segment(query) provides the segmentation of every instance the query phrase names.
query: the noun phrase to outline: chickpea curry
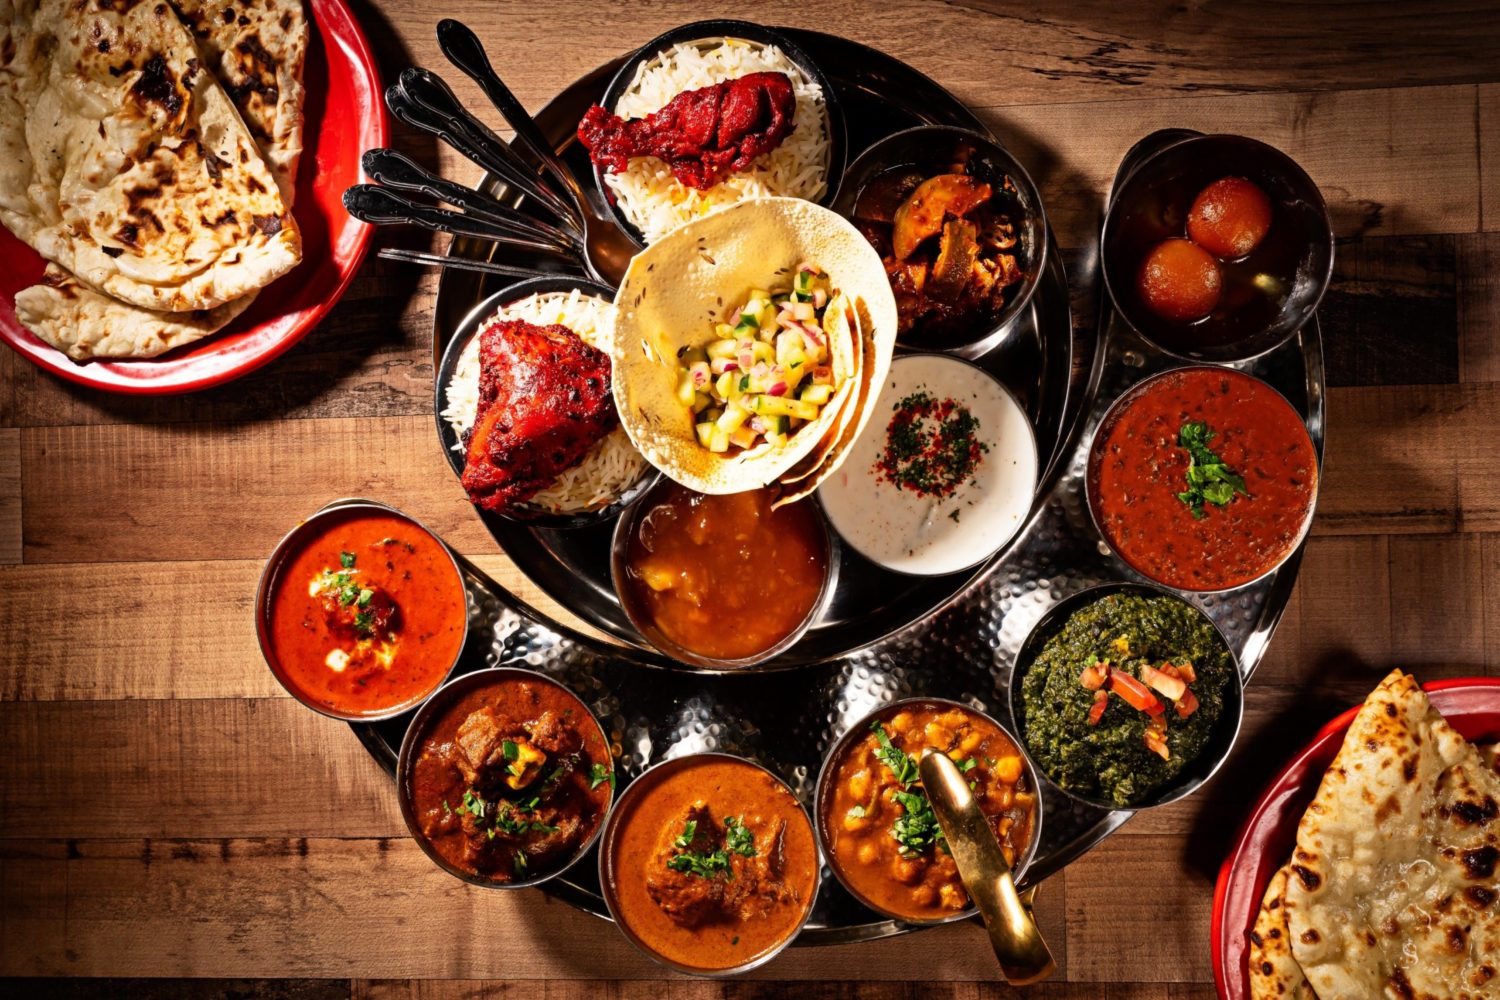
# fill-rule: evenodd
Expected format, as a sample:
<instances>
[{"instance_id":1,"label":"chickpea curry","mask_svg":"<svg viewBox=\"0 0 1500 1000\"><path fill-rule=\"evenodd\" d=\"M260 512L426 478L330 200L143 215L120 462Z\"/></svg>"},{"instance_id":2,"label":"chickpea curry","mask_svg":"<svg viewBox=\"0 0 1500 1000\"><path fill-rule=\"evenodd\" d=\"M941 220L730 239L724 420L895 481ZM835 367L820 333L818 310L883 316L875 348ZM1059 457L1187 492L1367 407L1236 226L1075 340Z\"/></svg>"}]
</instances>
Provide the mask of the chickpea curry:
<instances>
[{"instance_id":1,"label":"chickpea curry","mask_svg":"<svg viewBox=\"0 0 1500 1000\"><path fill-rule=\"evenodd\" d=\"M830 863L847 887L867 905L902 920L938 921L968 909L970 901L920 782L918 762L926 747L947 754L966 775L1009 864L1025 857L1036 827L1037 797L1019 748L998 725L979 714L949 702L921 701L897 704L875 716L864 735L846 743L834 761L820 797L820 824Z\"/></svg>"},{"instance_id":2,"label":"chickpea curry","mask_svg":"<svg viewBox=\"0 0 1500 1000\"><path fill-rule=\"evenodd\" d=\"M434 718L424 732L406 784L412 813L426 846L453 869L496 883L530 882L565 867L589 844L607 812L615 781L610 749L599 726L575 695L546 679L509 677L467 692Z\"/></svg>"},{"instance_id":3,"label":"chickpea curry","mask_svg":"<svg viewBox=\"0 0 1500 1000\"><path fill-rule=\"evenodd\" d=\"M754 963L783 947L803 924L815 896L819 867L815 837L805 811L785 785L764 769L745 761L717 754L683 758L642 777L621 802L603 848L605 895L623 930L643 949L676 966L703 972L727 971Z\"/></svg>"}]
</instances>

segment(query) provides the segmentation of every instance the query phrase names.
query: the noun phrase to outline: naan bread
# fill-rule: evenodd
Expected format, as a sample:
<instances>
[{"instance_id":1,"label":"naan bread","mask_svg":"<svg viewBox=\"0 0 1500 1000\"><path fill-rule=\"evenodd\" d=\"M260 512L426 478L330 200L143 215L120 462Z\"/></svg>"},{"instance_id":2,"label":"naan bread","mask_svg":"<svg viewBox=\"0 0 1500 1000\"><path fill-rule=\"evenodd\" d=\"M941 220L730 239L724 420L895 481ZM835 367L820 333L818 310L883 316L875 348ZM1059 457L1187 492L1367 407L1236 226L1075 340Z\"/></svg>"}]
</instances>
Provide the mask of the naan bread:
<instances>
[{"instance_id":1,"label":"naan bread","mask_svg":"<svg viewBox=\"0 0 1500 1000\"><path fill-rule=\"evenodd\" d=\"M86 283L121 300L150 309L178 312L211 309L265 286L300 261L300 235L278 185L228 96L202 64L191 34L165 0L0 0L0 60L0 149L8 155L0 168L0 223Z\"/></svg>"},{"instance_id":2,"label":"naan bread","mask_svg":"<svg viewBox=\"0 0 1500 1000\"><path fill-rule=\"evenodd\" d=\"M1250 937L1249 962L1250 1000L1318 1000L1292 955L1285 897L1289 867L1284 867L1276 872L1269 885Z\"/></svg>"},{"instance_id":3,"label":"naan bread","mask_svg":"<svg viewBox=\"0 0 1500 1000\"><path fill-rule=\"evenodd\" d=\"M1500 859L1500 776L1432 707L1414 679L1397 670L1382 682L1358 714L1298 829L1297 845L1288 868L1285 905L1293 957L1320 1000L1461 998L1465 1000L1500 998L1500 890L1495 876Z\"/></svg>"}]
</instances>

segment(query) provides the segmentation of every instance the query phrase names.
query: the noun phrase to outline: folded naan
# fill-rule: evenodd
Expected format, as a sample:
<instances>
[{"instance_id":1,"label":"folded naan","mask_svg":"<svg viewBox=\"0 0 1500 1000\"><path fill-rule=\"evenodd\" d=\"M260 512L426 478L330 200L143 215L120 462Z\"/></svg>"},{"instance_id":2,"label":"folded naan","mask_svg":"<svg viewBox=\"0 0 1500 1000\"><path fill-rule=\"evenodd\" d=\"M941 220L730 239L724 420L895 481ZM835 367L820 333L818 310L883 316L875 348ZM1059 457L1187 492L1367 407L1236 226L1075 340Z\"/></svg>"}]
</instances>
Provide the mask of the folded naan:
<instances>
[{"instance_id":1,"label":"folded naan","mask_svg":"<svg viewBox=\"0 0 1500 1000\"><path fill-rule=\"evenodd\" d=\"M1250 936L1249 962L1250 1000L1318 1000L1292 953L1285 898L1289 867L1284 867L1276 872L1269 885Z\"/></svg>"},{"instance_id":2,"label":"folded naan","mask_svg":"<svg viewBox=\"0 0 1500 1000\"><path fill-rule=\"evenodd\" d=\"M203 63L192 35L169 4L155 0L0 0L0 153L0 223L88 285L138 307L175 312L213 309L265 286L300 261L300 236L282 191L231 100Z\"/></svg>"},{"instance_id":3,"label":"folded naan","mask_svg":"<svg viewBox=\"0 0 1500 1000\"><path fill-rule=\"evenodd\" d=\"M1297 844L1288 867L1283 906L1293 959L1320 1000L1460 998L1470 1000L1500 999L1500 887L1495 876L1500 862L1500 777L1432 706L1413 678L1397 670L1385 679L1361 708L1298 829Z\"/></svg>"}]
</instances>

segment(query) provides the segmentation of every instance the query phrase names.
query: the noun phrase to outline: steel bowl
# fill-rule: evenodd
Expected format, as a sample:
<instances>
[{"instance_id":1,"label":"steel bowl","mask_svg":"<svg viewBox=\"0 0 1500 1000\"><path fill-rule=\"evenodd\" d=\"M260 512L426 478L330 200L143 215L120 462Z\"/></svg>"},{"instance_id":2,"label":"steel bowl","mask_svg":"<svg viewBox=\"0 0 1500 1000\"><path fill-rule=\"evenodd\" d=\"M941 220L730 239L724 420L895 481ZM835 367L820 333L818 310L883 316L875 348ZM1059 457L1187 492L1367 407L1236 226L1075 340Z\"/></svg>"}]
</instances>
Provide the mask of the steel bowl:
<instances>
[{"instance_id":1,"label":"steel bowl","mask_svg":"<svg viewBox=\"0 0 1500 1000\"><path fill-rule=\"evenodd\" d=\"M681 964L656 953L643 943L621 917L614 889L614 874L617 868L616 844L621 818L628 814L630 803L644 795L666 776L707 759L715 758L743 763L768 775L795 801L796 795L787 783L763 765L747 758L722 752L702 752L671 758L654 764L631 782L616 802L605 821L598 856L598 879L603 900L610 916L627 940L644 955L675 971L706 978L723 978L739 975L765 965L789 946L805 926L815 908L821 881L818 873L814 873L812 896L807 900L801 920L778 945L765 953L735 967L715 970L706 970ZM819 842L814 830L814 844Z\"/></svg>"},{"instance_id":2,"label":"steel bowl","mask_svg":"<svg viewBox=\"0 0 1500 1000\"><path fill-rule=\"evenodd\" d=\"M1040 843L1043 818L1043 803L1036 768L1022 741L1006 727L987 713L955 700L929 696L916 696L895 701L864 715L836 740L824 756L815 787L815 826L821 851L830 870L849 894L868 909L907 926L922 927L951 923L973 917L979 911L973 904L962 910L936 918L921 920L886 909L871 901L848 880L836 861L826 829L826 823L832 820L833 773L838 763L851 746L866 735L875 721L892 716L904 708L932 704L959 709L983 719L998 728L1017 748L1026 769L1029 786L1036 798L1035 817L1028 845L1011 866L1013 881L1020 886Z\"/></svg>"},{"instance_id":3,"label":"steel bowl","mask_svg":"<svg viewBox=\"0 0 1500 1000\"><path fill-rule=\"evenodd\" d=\"M464 632L452 663L431 690L382 711L370 713L342 713L314 702L290 679L273 648L270 630L271 599L285 564L298 551L308 538L332 521L360 511L392 515L407 521L428 535L440 546L452 565L459 600L468 602L463 573L452 550L442 538L417 519L396 508L378 502L363 500L340 500L327 505L291 529L278 543L267 560L260 575L255 596L256 631L262 654L273 675L287 693L304 705L326 716L348 722L373 723L397 717L421 704L445 683L461 659L468 639L469 615L465 614Z\"/></svg>"},{"instance_id":4,"label":"steel bowl","mask_svg":"<svg viewBox=\"0 0 1500 1000\"><path fill-rule=\"evenodd\" d=\"M1183 360L1212 363L1239 363L1258 357L1283 344L1312 318L1329 284L1333 263L1333 234L1325 202L1316 184L1289 156L1263 142L1235 135L1195 135L1170 144L1144 161L1117 186L1105 218L1101 240L1101 268L1114 308L1141 337L1164 353ZM1226 297L1239 288L1247 300L1237 305L1223 303L1207 318L1188 324L1161 318L1144 305L1136 291L1137 274L1147 252L1162 240L1186 235L1186 218L1196 196L1207 184L1227 176L1248 178L1268 195L1273 205L1273 223L1263 242L1241 261L1224 263Z\"/></svg>"},{"instance_id":5,"label":"steel bowl","mask_svg":"<svg viewBox=\"0 0 1500 1000\"><path fill-rule=\"evenodd\" d=\"M560 689L572 696L599 732L606 748L610 747L609 738L594 712L566 686L542 673L513 667L494 667L463 674L444 685L423 704L406 728L397 760L396 780L401 813L411 837L435 864L451 875L469 884L492 889L517 889L537 886L562 874L584 857L598 839L606 823L614 795L612 790L606 812L591 834L564 864L553 870L526 880L499 882L455 868L435 850L421 831L413 805L411 787L412 770L428 729L436 716L460 699L477 689L508 680L524 680Z\"/></svg>"},{"instance_id":6,"label":"steel bowl","mask_svg":"<svg viewBox=\"0 0 1500 1000\"><path fill-rule=\"evenodd\" d=\"M620 98L632 83L640 66L672 46L695 41L715 44L726 37L743 39L763 46L775 45L810 79L817 83L823 95L828 122L829 156L825 191L818 204L830 206L837 195L847 160L845 126L835 89L830 79L804 49L778 30L749 22L730 19L711 19L685 24L666 32L647 42L626 59L609 82L599 103L613 113ZM596 188L621 230L643 250L647 243L640 230L628 220L604 180L603 173L595 163L592 168Z\"/></svg>"},{"instance_id":7,"label":"steel bowl","mask_svg":"<svg viewBox=\"0 0 1500 1000\"><path fill-rule=\"evenodd\" d=\"M733 659L719 659L698 654L666 637L632 600L627 564L631 537L645 514L652 509L653 503L672 490L686 488L663 476L617 522L611 538L610 565L612 581L619 604L633 626L652 647L681 664L704 671L715 672L735 672L765 663L792 648L825 613L836 593L841 553L839 540L813 496L797 502L814 504L822 528L825 547L825 576L817 598L801 623L778 643L754 655Z\"/></svg>"},{"instance_id":8,"label":"steel bowl","mask_svg":"<svg viewBox=\"0 0 1500 1000\"><path fill-rule=\"evenodd\" d=\"M1184 587L1162 580L1124 557L1105 530L1098 512L1098 488L1095 484L1095 467L1100 460L1099 447L1105 434L1119 416L1141 393L1160 380L1183 372L1202 370L1223 372L1222 368L1209 365L1187 365L1174 367L1144 378L1119 395L1109 407L1093 433L1083 477L1085 504L1095 531L1104 545L1119 563L1164 589L1182 594L1223 594L1257 584L1274 573L1300 550L1308 535L1314 519L1318 494L1322 485L1321 465L1310 506L1296 542L1277 560L1257 576L1226 587L1212 588L1198 588ZM1260 384L1263 389L1276 395L1296 414L1296 410L1281 392L1263 380L1241 370L1239 374Z\"/></svg>"},{"instance_id":9,"label":"steel bowl","mask_svg":"<svg viewBox=\"0 0 1500 1000\"><path fill-rule=\"evenodd\" d=\"M447 407L448 390L465 349L490 318L502 308L536 294L564 293L576 290L612 303L615 290L589 279L570 276L544 276L526 279L489 295L467 314L446 346L434 379L434 417L439 441L450 467L460 479L466 465L462 439L442 414ZM613 503L589 511L558 513L520 505L501 511L478 510L481 516L525 523L532 526L559 529L581 528L610 520L640 497L658 478L656 470L647 462L639 475Z\"/></svg>"},{"instance_id":10,"label":"steel bowl","mask_svg":"<svg viewBox=\"0 0 1500 1000\"><path fill-rule=\"evenodd\" d=\"M949 172L957 161L966 163L970 174L993 185L996 199L1004 199L1017 228L1019 261L1026 277L999 315L979 329L972 338L948 342L922 338L919 333L898 338L898 347L912 351L944 351L972 361L1002 345L1028 314L1029 306L1047 264L1048 245L1046 213L1038 190L1022 164L989 134L950 126L923 125L878 140L855 159L846 173L833 209L858 224L857 208L861 195L873 180L889 171L904 167L915 167L932 173ZM1012 190L1002 190L1005 178L1010 178Z\"/></svg>"},{"instance_id":11,"label":"steel bowl","mask_svg":"<svg viewBox=\"0 0 1500 1000\"><path fill-rule=\"evenodd\" d=\"M1150 597L1166 597L1192 608L1209 624L1230 658L1230 675L1224 695L1224 707L1204 748L1174 779L1156 789L1143 801L1126 807L1109 800L1076 792L1060 786L1039 764L1035 769L1051 786L1070 798L1103 809L1122 812L1134 812L1172 803L1190 795L1211 779L1228 757L1237 739L1243 716L1243 677L1238 658L1223 633L1207 614L1178 595L1154 585L1133 583L1108 583L1084 589L1053 605L1033 628L1018 651L1008 690L1011 713L1025 746L1026 725L1023 698L1019 695L1023 678L1047 641L1055 635L1074 612L1109 594L1127 593Z\"/></svg>"}]
</instances>

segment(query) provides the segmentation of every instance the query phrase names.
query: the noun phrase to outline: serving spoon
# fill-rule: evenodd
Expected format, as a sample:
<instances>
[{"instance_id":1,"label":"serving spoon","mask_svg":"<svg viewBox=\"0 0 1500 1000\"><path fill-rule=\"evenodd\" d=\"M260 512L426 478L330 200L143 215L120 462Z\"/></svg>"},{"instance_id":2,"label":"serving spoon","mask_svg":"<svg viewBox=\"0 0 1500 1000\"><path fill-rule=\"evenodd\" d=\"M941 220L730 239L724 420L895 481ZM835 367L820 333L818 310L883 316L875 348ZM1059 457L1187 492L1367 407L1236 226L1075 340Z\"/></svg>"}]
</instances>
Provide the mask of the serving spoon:
<instances>
[{"instance_id":1,"label":"serving spoon","mask_svg":"<svg viewBox=\"0 0 1500 1000\"><path fill-rule=\"evenodd\" d=\"M997 838L968 786L968 780L947 755L927 747L923 753L919 766L922 783L965 887L980 912L1004 977L1011 985L1028 985L1049 978L1056 970L1055 961L1041 935L1032 912L1035 887L1019 893Z\"/></svg>"},{"instance_id":2,"label":"serving spoon","mask_svg":"<svg viewBox=\"0 0 1500 1000\"><path fill-rule=\"evenodd\" d=\"M555 152L533 119L495 71L481 42L472 30L462 22L449 18L439 22L437 29L439 48L453 64L477 83L494 106L515 131L516 139L566 192L577 209L577 217L583 228L584 264L593 276L611 285L618 285L638 247L593 201L568 166Z\"/></svg>"}]
</instances>

